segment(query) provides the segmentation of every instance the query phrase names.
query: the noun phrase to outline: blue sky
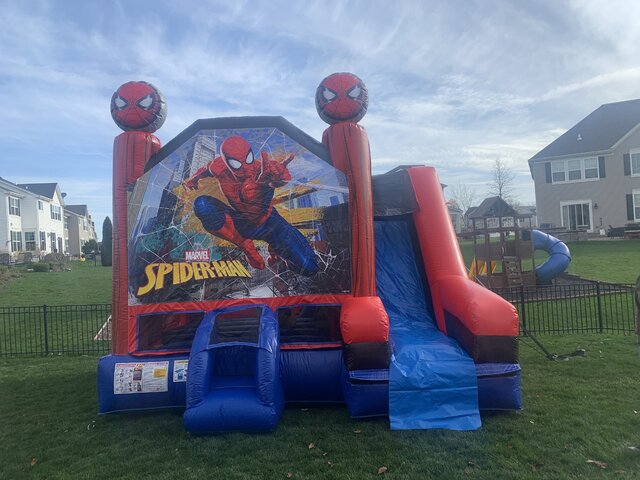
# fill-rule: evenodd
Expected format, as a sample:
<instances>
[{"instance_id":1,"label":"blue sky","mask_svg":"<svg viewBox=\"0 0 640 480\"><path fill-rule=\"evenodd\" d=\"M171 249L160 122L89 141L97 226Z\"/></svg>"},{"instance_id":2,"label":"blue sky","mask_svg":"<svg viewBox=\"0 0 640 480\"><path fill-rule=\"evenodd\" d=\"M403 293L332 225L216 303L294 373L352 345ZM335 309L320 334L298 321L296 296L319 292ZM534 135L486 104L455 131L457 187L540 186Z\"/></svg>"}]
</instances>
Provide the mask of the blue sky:
<instances>
[{"instance_id":1,"label":"blue sky","mask_svg":"<svg viewBox=\"0 0 640 480\"><path fill-rule=\"evenodd\" d=\"M435 165L443 184L467 184L482 198L486 193L494 161L498 157L516 173L516 198L525 205L534 203L533 185L526 160L601 104L640 97L639 31L632 20L640 17L640 2L592 1L431 1L329 0L294 2L288 0L250 1L162 1L0 0L0 176L15 182L60 182L68 203L87 203L100 232L103 218L111 213L112 138L121 133L109 115L109 99L118 86L129 80L149 80L164 92L168 106L168 119L157 135L164 144L197 119L224 116L281 115L319 140L326 126L315 113L314 90L325 75L348 70L360 76L369 87L370 109L361 123L369 133L374 172L379 174L405 162Z\"/></svg>"}]
</instances>

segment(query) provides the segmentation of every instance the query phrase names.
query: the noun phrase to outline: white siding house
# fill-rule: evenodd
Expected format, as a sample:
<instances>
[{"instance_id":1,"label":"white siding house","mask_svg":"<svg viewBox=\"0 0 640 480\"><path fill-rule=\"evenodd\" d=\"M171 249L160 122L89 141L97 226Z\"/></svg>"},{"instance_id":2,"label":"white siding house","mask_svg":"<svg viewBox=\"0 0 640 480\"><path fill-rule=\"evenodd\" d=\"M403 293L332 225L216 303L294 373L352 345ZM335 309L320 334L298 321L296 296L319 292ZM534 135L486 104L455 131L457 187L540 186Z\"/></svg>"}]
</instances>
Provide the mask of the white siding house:
<instances>
[{"instance_id":1,"label":"white siding house","mask_svg":"<svg viewBox=\"0 0 640 480\"><path fill-rule=\"evenodd\" d=\"M11 253L14 258L21 252L31 252L37 255L65 251L63 223L63 212L64 202L58 184L29 184L17 185L0 177L0 253Z\"/></svg>"}]
</instances>

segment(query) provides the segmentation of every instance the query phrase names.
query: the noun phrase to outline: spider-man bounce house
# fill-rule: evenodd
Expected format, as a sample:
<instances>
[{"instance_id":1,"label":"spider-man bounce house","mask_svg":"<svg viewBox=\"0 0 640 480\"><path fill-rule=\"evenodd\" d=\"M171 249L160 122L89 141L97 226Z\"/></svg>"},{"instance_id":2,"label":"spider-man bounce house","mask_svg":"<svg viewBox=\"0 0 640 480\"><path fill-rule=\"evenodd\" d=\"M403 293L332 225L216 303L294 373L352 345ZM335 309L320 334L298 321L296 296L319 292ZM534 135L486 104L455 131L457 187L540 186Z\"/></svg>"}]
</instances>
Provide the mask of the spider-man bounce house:
<instances>
[{"instance_id":1,"label":"spider-man bounce house","mask_svg":"<svg viewBox=\"0 0 640 480\"><path fill-rule=\"evenodd\" d=\"M198 120L163 147L153 134L167 117L163 94L147 82L124 83L112 96L111 115L124 132L114 140L114 193L112 354L101 359L98 369L99 413L166 408L184 408L184 425L192 433L274 430L287 402L344 402L353 417L389 416L391 429L477 429L481 426L480 409L515 410L520 408L520 370L517 351L518 317L514 306L468 279L435 169L422 166L400 167L372 178L368 137L359 123L368 106L367 88L357 76L340 72L322 80L315 95L319 116L329 124L320 143L280 117L236 117Z\"/></svg>"}]
</instances>

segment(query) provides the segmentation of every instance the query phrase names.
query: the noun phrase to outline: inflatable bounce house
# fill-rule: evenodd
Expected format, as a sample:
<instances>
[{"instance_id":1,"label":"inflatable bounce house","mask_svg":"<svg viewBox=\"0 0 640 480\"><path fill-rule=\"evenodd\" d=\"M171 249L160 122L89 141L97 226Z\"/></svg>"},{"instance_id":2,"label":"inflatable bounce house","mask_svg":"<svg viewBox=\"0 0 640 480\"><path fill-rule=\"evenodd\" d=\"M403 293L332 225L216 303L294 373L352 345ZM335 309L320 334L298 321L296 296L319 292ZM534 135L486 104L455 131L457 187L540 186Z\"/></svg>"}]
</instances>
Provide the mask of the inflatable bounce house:
<instances>
[{"instance_id":1,"label":"inflatable bounce house","mask_svg":"<svg viewBox=\"0 0 640 480\"><path fill-rule=\"evenodd\" d=\"M329 124L320 143L281 117L236 117L198 120L163 147L154 135L166 116L165 99L154 86L145 82L127 82L114 93L111 103L112 117L124 131L114 142L114 214L112 354L101 359L98 369L99 413L175 407L184 408L184 426L192 433L274 430L287 402L344 402L353 417L389 416L391 429L478 429L481 409L520 409L520 380L517 349L518 319L514 306L468 279L435 169L421 166L399 168L372 178L368 135L358 123L368 107L367 88L357 76L339 72L324 79L316 90L316 107L321 118Z\"/></svg>"}]
</instances>

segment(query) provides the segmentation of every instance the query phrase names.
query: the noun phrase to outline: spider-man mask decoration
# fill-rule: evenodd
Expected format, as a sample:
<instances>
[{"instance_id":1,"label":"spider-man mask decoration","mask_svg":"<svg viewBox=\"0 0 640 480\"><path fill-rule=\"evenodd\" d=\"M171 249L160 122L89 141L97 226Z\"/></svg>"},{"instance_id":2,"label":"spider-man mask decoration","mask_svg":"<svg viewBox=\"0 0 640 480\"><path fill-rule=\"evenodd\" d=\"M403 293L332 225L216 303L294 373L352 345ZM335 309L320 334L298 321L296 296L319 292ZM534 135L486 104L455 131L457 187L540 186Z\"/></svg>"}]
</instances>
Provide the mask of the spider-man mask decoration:
<instances>
[{"instance_id":1,"label":"spider-man mask decoration","mask_svg":"<svg viewBox=\"0 0 640 480\"><path fill-rule=\"evenodd\" d=\"M154 132L160 128L166 119L167 107L162 93L152 84L142 81L133 81L121 85L113 95L111 101L111 115L117 125L125 131L137 131Z\"/></svg>"},{"instance_id":2,"label":"spider-man mask decoration","mask_svg":"<svg viewBox=\"0 0 640 480\"><path fill-rule=\"evenodd\" d=\"M349 73L334 73L323 80L318 87L316 93L316 107L319 115L326 123L333 124L340 122L358 122L365 115L368 105L368 93L366 87L360 78L353 74Z\"/></svg>"},{"instance_id":3,"label":"spider-man mask decoration","mask_svg":"<svg viewBox=\"0 0 640 480\"><path fill-rule=\"evenodd\" d=\"M224 140L220 148L220 154L230 172L238 179L242 180L250 178L257 178L260 171L261 166L260 162L256 162L250 144L244 138L237 136L232 136Z\"/></svg>"}]
</instances>

